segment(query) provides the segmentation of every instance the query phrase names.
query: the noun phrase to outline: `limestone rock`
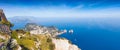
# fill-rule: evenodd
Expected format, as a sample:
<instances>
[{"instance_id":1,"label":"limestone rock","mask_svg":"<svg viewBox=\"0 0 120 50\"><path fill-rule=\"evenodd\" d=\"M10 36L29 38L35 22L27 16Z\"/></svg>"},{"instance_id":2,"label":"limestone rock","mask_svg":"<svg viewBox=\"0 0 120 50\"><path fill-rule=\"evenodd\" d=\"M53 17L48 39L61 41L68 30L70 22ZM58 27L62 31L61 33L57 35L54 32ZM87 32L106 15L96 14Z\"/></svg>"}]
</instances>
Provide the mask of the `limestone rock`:
<instances>
[{"instance_id":1,"label":"limestone rock","mask_svg":"<svg viewBox=\"0 0 120 50\"><path fill-rule=\"evenodd\" d=\"M57 39L53 38L52 40L55 45L55 50L82 50L80 49L75 45L70 43L69 42L67 39Z\"/></svg>"}]
</instances>

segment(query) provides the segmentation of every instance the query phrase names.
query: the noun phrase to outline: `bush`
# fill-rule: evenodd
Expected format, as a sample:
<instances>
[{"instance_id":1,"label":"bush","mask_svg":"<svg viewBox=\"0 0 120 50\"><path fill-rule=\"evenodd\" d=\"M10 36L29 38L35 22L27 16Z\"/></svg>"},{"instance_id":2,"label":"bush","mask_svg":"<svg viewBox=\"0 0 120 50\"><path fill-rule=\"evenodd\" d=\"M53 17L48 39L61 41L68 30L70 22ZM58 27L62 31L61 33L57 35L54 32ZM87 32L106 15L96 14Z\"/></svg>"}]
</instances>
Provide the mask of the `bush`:
<instances>
[{"instance_id":1,"label":"bush","mask_svg":"<svg viewBox=\"0 0 120 50\"><path fill-rule=\"evenodd\" d=\"M17 40L18 39L18 35L16 31L12 31L11 38L13 38Z\"/></svg>"},{"instance_id":2,"label":"bush","mask_svg":"<svg viewBox=\"0 0 120 50\"><path fill-rule=\"evenodd\" d=\"M34 47L34 41L33 40L25 39L20 39L19 44L20 45L24 46L24 48L31 49L29 48Z\"/></svg>"},{"instance_id":3,"label":"bush","mask_svg":"<svg viewBox=\"0 0 120 50\"><path fill-rule=\"evenodd\" d=\"M4 24L10 27L13 27L15 25L9 22L10 21L7 22L3 20L2 19L1 24Z\"/></svg>"}]
</instances>

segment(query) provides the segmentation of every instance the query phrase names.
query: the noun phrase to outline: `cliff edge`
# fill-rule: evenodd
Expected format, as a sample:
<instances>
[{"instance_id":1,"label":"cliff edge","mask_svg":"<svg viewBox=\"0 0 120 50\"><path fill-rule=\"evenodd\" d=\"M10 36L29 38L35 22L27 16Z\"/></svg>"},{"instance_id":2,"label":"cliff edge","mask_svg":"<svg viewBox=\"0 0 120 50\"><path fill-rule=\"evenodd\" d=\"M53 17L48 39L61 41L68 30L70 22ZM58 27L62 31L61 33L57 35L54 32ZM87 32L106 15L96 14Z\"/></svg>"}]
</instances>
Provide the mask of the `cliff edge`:
<instances>
[{"instance_id":1,"label":"cliff edge","mask_svg":"<svg viewBox=\"0 0 120 50\"><path fill-rule=\"evenodd\" d=\"M14 25L10 23L6 18L5 14L4 14L2 9L0 9L0 50L82 50L75 45L70 43L69 40L58 37L57 36L63 33L63 32L56 28L57 27L52 26L48 27L44 26L42 26L35 24L31 23L33 24L28 23L30 24L26 24L25 28L23 29L11 30L10 28Z\"/></svg>"}]
</instances>

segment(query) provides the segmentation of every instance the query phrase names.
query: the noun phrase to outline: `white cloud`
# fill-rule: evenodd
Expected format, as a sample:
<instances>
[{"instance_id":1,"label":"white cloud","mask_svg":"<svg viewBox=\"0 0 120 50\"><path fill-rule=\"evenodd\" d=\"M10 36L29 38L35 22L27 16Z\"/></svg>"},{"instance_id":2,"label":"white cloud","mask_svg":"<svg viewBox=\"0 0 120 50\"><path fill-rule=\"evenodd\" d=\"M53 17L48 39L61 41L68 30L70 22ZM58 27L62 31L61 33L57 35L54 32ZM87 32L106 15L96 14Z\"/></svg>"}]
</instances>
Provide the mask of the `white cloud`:
<instances>
[{"instance_id":1,"label":"white cloud","mask_svg":"<svg viewBox=\"0 0 120 50\"><path fill-rule=\"evenodd\" d=\"M23 7L15 6L4 6L2 7L4 10L7 17L20 16L28 16L43 17L88 17L86 18L91 17L89 18L94 17L106 17L115 16L113 17L117 16L120 16L119 12L120 14L120 12L119 8L114 9L114 8L105 9L95 10L89 10L91 9L87 10L75 9L76 8L80 8L84 7L84 5L80 5L76 7L75 6L73 10L72 8L66 6L65 4L62 8L62 6L50 7L39 7L41 6L36 7L32 6L34 7L30 6L32 7L25 7L21 6Z\"/></svg>"}]
</instances>

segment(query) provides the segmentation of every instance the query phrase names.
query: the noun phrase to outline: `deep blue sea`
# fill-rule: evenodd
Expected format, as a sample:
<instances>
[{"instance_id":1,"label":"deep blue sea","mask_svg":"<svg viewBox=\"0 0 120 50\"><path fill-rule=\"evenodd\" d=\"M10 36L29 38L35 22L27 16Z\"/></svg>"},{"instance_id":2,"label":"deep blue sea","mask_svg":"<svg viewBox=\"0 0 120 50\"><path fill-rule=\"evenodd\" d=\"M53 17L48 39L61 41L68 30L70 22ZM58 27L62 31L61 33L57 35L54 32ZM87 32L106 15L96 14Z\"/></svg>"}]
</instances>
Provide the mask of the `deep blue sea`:
<instances>
[{"instance_id":1,"label":"deep blue sea","mask_svg":"<svg viewBox=\"0 0 120 50\"><path fill-rule=\"evenodd\" d=\"M68 32L64 34L60 35L60 37L66 37L64 38L69 39L72 43L76 45L83 50L120 50L120 26L119 22L120 24L119 20L120 18L116 19L118 18L112 19L114 18L105 19L107 18L96 19L96 18L94 19L77 19L64 21L64 20L60 22L59 19L57 22L57 20L54 22L50 21L42 22L38 22L39 25L43 25L48 26L54 25L55 26L61 30L62 29L66 29L68 30L73 29L74 31L74 33L72 34L68 33ZM19 28L24 27L25 23L24 22L22 23L23 22L15 24L14 30L15 28Z\"/></svg>"}]
</instances>

